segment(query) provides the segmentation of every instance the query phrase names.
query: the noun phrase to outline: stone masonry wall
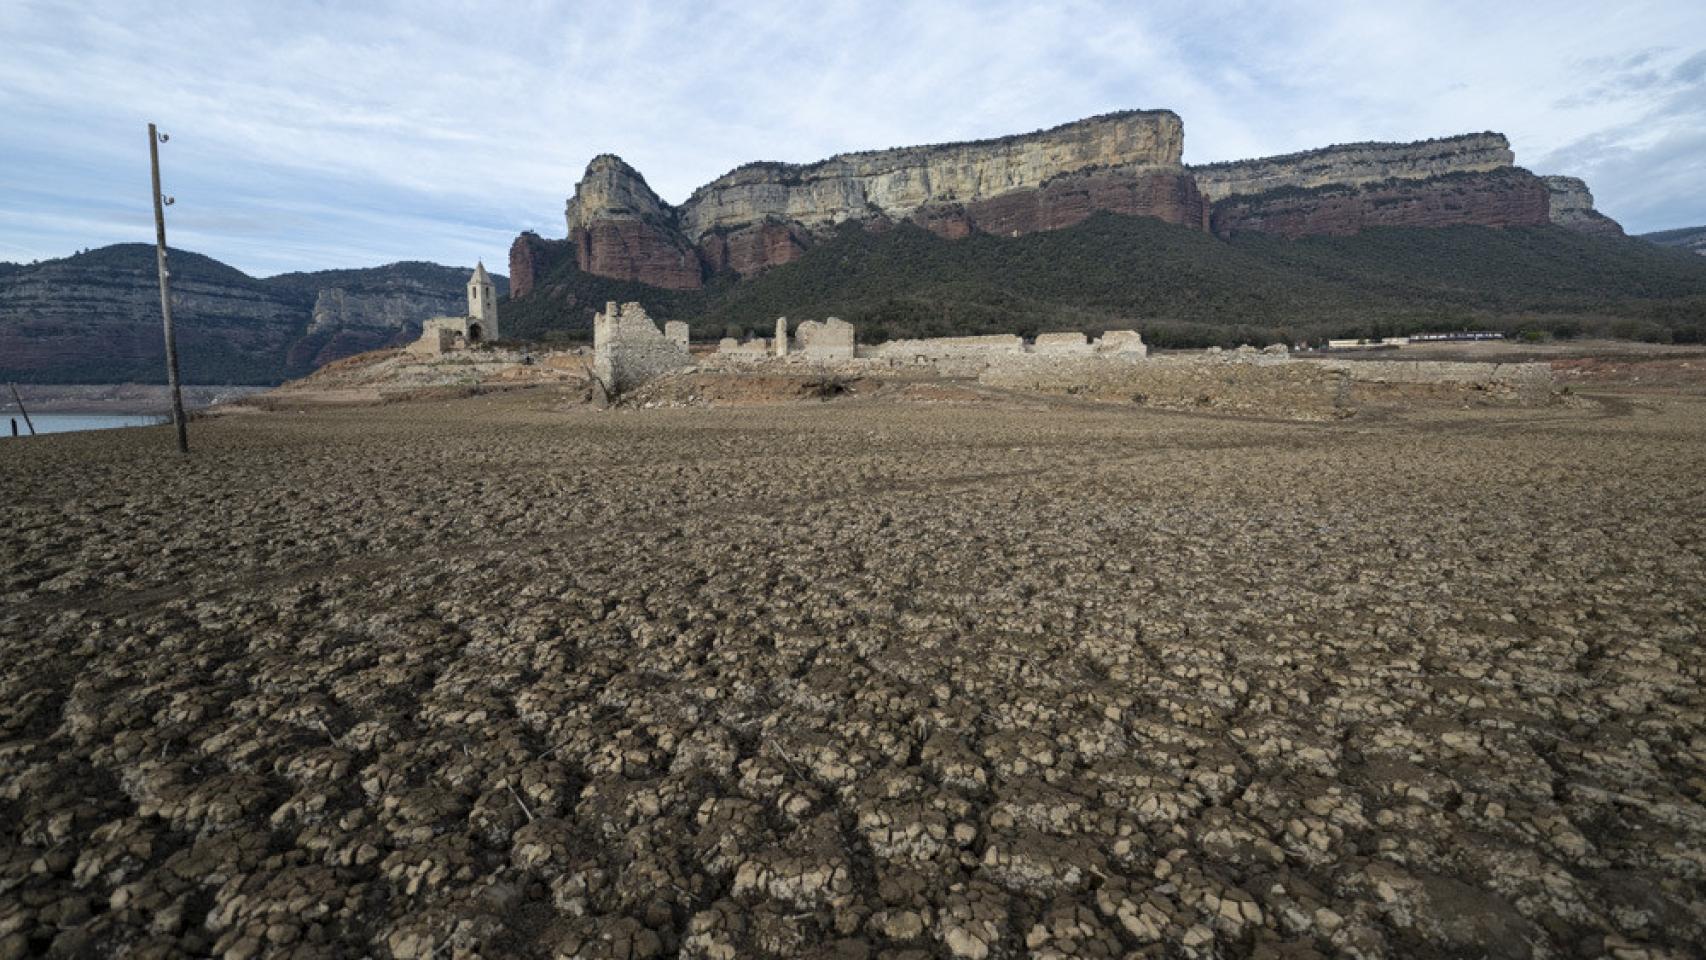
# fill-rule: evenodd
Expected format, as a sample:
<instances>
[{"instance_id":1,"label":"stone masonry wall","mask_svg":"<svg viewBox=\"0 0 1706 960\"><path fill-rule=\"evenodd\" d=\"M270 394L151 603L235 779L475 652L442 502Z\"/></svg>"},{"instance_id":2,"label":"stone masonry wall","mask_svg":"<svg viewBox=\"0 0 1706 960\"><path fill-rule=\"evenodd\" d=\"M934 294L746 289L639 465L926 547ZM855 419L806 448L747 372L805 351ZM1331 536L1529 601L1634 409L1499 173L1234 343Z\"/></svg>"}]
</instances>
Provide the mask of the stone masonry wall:
<instances>
[{"instance_id":1,"label":"stone masonry wall","mask_svg":"<svg viewBox=\"0 0 1706 960\"><path fill-rule=\"evenodd\" d=\"M638 303L617 304L612 302L594 319L594 374L609 392L619 393L670 373L691 368L695 365L687 343L687 326L673 321L662 332Z\"/></svg>"},{"instance_id":2,"label":"stone masonry wall","mask_svg":"<svg viewBox=\"0 0 1706 960\"><path fill-rule=\"evenodd\" d=\"M772 355L772 344L769 338L758 337L743 341L733 337L725 337L719 341L716 353L719 357L736 359L761 360L768 358Z\"/></svg>"},{"instance_id":3,"label":"stone masonry wall","mask_svg":"<svg viewBox=\"0 0 1706 960\"><path fill-rule=\"evenodd\" d=\"M850 360L855 357L855 329L851 323L832 317L824 321L804 321L795 329L802 353L808 360L825 361Z\"/></svg>"},{"instance_id":4,"label":"stone masonry wall","mask_svg":"<svg viewBox=\"0 0 1706 960\"><path fill-rule=\"evenodd\" d=\"M1022 337L1013 334L893 340L861 349L858 355L872 358L911 361L916 359L955 358L981 358L996 354L1022 354L1026 348Z\"/></svg>"},{"instance_id":5,"label":"stone masonry wall","mask_svg":"<svg viewBox=\"0 0 1706 960\"><path fill-rule=\"evenodd\" d=\"M1086 335L1080 332L1059 332L1055 333L1039 333L1032 344L1032 352L1039 354L1060 355L1089 355L1093 349Z\"/></svg>"}]
</instances>

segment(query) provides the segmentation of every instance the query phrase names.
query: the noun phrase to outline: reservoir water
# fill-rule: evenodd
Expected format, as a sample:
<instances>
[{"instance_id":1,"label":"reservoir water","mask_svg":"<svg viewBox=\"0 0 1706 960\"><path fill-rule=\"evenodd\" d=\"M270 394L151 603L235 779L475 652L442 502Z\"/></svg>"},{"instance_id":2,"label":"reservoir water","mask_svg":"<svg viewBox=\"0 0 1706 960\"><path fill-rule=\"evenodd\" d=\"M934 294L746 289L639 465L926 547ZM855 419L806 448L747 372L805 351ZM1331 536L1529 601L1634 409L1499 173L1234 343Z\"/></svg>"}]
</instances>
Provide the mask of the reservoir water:
<instances>
[{"instance_id":1,"label":"reservoir water","mask_svg":"<svg viewBox=\"0 0 1706 960\"><path fill-rule=\"evenodd\" d=\"M135 414L78 414L32 413L30 417L37 434L57 433L155 425L169 422L169 417ZM11 440L11 428L4 420L15 420L18 433L23 439L29 437L29 430L23 418L14 412L0 413L0 440Z\"/></svg>"}]
</instances>

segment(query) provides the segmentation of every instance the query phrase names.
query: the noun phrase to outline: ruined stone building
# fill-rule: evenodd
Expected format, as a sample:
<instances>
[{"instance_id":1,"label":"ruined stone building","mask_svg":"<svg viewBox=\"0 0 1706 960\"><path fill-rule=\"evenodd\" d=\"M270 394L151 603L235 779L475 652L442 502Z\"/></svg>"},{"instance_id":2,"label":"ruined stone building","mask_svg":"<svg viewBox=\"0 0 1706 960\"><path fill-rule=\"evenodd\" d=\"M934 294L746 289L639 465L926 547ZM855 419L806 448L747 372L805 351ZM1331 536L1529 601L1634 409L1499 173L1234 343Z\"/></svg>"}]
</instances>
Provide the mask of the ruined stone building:
<instances>
[{"instance_id":1,"label":"ruined stone building","mask_svg":"<svg viewBox=\"0 0 1706 960\"><path fill-rule=\"evenodd\" d=\"M471 343L483 339L494 340L499 339L496 287L483 265L483 261L477 263L476 269L467 284L468 306L468 316L472 322L470 329Z\"/></svg>"},{"instance_id":2,"label":"ruined stone building","mask_svg":"<svg viewBox=\"0 0 1706 960\"><path fill-rule=\"evenodd\" d=\"M596 315L594 321L594 353L593 374L608 392L615 394L669 373L692 368L694 361L689 349L689 328L685 322L669 321L661 332L640 304L608 302L604 311Z\"/></svg>"},{"instance_id":3,"label":"ruined stone building","mask_svg":"<svg viewBox=\"0 0 1706 960\"><path fill-rule=\"evenodd\" d=\"M476 344L500 339L496 287L481 261L467 283L467 315L460 317L435 317L423 322L421 337L407 348L410 352L428 355L438 355L468 348Z\"/></svg>"}]
</instances>

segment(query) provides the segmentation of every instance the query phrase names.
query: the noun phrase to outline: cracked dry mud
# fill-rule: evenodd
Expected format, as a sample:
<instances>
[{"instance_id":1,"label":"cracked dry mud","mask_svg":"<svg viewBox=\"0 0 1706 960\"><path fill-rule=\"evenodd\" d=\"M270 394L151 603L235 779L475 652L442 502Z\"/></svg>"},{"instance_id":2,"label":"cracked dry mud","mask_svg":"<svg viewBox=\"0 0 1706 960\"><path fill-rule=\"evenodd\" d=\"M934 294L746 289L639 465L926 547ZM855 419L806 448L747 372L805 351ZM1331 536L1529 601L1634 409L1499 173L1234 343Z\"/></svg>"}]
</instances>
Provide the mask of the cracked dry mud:
<instances>
[{"instance_id":1,"label":"cracked dry mud","mask_svg":"<svg viewBox=\"0 0 1706 960\"><path fill-rule=\"evenodd\" d=\"M0 566L0 955L497 957L1681 957L1706 944L1706 653L1706 407L1685 399L1530 410L1431 411L1329 424L1242 421L1124 409L840 403L752 409L565 412L540 394L230 419L195 425L195 455L180 464L160 431L56 437L4 449Z\"/></svg>"}]
</instances>

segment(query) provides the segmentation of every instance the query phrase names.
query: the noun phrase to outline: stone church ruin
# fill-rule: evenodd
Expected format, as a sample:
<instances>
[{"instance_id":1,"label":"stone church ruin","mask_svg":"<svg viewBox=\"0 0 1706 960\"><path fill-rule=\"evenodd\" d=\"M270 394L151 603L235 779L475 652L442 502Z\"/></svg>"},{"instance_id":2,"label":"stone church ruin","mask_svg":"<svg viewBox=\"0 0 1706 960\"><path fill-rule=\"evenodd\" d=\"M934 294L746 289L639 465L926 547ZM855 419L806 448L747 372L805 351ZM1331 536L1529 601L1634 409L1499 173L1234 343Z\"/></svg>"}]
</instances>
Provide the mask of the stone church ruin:
<instances>
[{"instance_id":1,"label":"stone church ruin","mask_svg":"<svg viewBox=\"0 0 1706 960\"><path fill-rule=\"evenodd\" d=\"M468 312L462 317L434 317L423 322L421 336L407 348L409 352L429 356L436 356L467 349L481 343L500 339L496 287L481 261L469 280L467 286Z\"/></svg>"}]
</instances>

